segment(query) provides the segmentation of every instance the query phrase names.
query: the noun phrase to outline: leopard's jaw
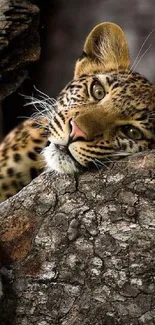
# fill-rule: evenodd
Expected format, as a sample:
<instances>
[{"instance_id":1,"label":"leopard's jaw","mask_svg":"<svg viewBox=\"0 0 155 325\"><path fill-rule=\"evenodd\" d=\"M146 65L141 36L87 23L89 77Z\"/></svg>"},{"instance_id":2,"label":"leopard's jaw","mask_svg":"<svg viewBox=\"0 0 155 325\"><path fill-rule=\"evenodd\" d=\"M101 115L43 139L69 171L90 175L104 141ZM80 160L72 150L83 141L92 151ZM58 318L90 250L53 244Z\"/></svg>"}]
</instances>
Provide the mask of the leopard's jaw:
<instances>
[{"instance_id":1,"label":"leopard's jaw","mask_svg":"<svg viewBox=\"0 0 155 325\"><path fill-rule=\"evenodd\" d=\"M55 144L51 143L49 146L44 149L42 153L44 157L46 164L46 166L47 170L51 171L55 171L61 174L72 174L78 171L78 169L76 166L74 161L67 152L67 148L66 150L65 147L62 147L62 148Z\"/></svg>"}]
</instances>

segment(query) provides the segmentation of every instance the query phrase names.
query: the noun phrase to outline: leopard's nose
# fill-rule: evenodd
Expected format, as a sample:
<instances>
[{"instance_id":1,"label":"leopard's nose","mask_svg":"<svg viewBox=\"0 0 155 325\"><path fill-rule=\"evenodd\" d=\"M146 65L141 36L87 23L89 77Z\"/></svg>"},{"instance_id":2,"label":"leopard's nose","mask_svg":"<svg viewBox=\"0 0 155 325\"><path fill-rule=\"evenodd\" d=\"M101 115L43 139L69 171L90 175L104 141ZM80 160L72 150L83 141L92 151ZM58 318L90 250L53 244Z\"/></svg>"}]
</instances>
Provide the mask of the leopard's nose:
<instances>
[{"instance_id":1,"label":"leopard's nose","mask_svg":"<svg viewBox=\"0 0 155 325\"><path fill-rule=\"evenodd\" d=\"M77 123L72 120L70 120L70 125L71 129L70 134L70 141L72 142L80 140L87 140L87 135L81 130L77 124Z\"/></svg>"}]
</instances>

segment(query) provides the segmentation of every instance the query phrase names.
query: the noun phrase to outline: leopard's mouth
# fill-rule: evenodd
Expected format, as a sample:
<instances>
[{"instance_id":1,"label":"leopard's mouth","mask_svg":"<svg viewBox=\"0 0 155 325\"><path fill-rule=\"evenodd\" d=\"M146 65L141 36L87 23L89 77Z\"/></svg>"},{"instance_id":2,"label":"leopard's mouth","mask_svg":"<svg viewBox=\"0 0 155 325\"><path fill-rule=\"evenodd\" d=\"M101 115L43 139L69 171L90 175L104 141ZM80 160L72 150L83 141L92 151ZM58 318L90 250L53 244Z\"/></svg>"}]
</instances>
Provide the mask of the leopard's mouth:
<instances>
[{"instance_id":1,"label":"leopard's mouth","mask_svg":"<svg viewBox=\"0 0 155 325\"><path fill-rule=\"evenodd\" d=\"M42 151L45 160L47 169L50 170L54 170L60 173L70 174L78 172L82 167L75 159L70 152L67 146L59 145L60 144L49 143L51 144Z\"/></svg>"},{"instance_id":2,"label":"leopard's mouth","mask_svg":"<svg viewBox=\"0 0 155 325\"><path fill-rule=\"evenodd\" d=\"M70 157L75 163L75 164L80 165L72 155L68 148L68 146L61 145L59 144L55 144L55 148L59 154L61 154L65 156L65 155Z\"/></svg>"},{"instance_id":3,"label":"leopard's mouth","mask_svg":"<svg viewBox=\"0 0 155 325\"><path fill-rule=\"evenodd\" d=\"M88 161L87 166L84 166L79 163L74 157L71 153L68 147L69 146L61 145L63 144L50 143L50 145L46 147L43 151L43 155L46 163L47 170L54 171L65 174L73 174L78 172L93 169L107 168L107 164L108 165L114 161L112 160L119 160L120 158L128 156L130 154L122 152L107 154L101 159L94 159L94 163L92 159L92 161Z\"/></svg>"}]
</instances>

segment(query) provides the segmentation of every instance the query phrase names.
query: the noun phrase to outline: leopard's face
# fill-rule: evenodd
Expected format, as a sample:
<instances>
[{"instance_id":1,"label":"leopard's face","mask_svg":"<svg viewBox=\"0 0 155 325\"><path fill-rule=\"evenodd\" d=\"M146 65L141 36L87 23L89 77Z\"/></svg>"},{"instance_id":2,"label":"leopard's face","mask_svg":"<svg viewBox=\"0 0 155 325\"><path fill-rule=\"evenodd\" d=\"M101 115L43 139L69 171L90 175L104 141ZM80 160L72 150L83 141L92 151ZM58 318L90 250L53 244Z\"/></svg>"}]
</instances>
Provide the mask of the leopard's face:
<instances>
[{"instance_id":1,"label":"leopard's face","mask_svg":"<svg viewBox=\"0 0 155 325\"><path fill-rule=\"evenodd\" d=\"M128 47L123 31L116 25L112 23L102 23L94 28L88 36L85 42L83 52L75 67L74 79L65 88L60 94L57 101L56 109L48 113L48 119L50 135L49 139L51 143L44 151L44 155L47 165L50 169L65 173L71 173L76 171L81 167L88 167L92 165L98 166L107 161L121 157L153 147L155 138L154 133L154 119L153 114L155 110L155 86L140 75L134 72L129 70L130 61Z\"/></svg>"},{"instance_id":2,"label":"leopard's face","mask_svg":"<svg viewBox=\"0 0 155 325\"><path fill-rule=\"evenodd\" d=\"M78 171L82 166L87 168L93 165L99 167L106 161L110 161L132 153L140 152L152 147L155 139L154 130L154 121L153 114L155 107L155 87L143 77L136 73L132 73L125 71L119 72L113 72L106 73L101 73L80 76L69 83L61 93L58 98L55 110L50 112L48 117L50 134L49 140L50 144L44 151L44 155L48 168L63 173L72 173Z\"/></svg>"}]
</instances>

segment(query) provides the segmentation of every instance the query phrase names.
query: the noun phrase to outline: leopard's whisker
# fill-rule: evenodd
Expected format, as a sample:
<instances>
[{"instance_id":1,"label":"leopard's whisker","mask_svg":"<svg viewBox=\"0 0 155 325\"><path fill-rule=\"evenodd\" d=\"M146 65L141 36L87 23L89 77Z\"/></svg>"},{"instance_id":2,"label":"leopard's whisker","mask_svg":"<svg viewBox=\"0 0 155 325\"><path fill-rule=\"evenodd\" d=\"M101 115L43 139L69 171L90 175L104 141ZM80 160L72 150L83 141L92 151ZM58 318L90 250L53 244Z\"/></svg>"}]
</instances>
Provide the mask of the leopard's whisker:
<instances>
[{"instance_id":1,"label":"leopard's whisker","mask_svg":"<svg viewBox=\"0 0 155 325\"><path fill-rule=\"evenodd\" d=\"M137 62L137 64L133 67L135 68L131 70L130 73L131 74L135 71L138 65L142 59L152 46L152 43L145 51L142 56L141 56Z\"/></svg>"},{"instance_id":2,"label":"leopard's whisker","mask_svg":"<svg viewBox=\"0 0 155 325\"><path fill-rule=\"evenodd\" d=\"M96 162L107 169L109 169L109 167L102 161L96 158L94 159L95 161Z\"/></svg>"},{"instance_id":3,"label":"leopard's whisker","mask_svg":"<svg viewBox=\"0 0 155 325\"><path fill-rule=\"evenodd\" d=\"M155 27L149 34L146 38L141 46L139 51L134 62L133 63L130 69L131 72L135 71L135 69L137 66L137 59L138 61L138 65L140 61L139 60L138 60L143 48L144 48L145 45L147 41L155 30ZM143 55L141 56L140 60L141 60L144 55L146 51L145 51ZM147 50L148 52L149 47Z\"/></svg>"},{"instance_id":4,"label":"leopard's whisker","mask_svg":"<svg viewBox=\"0 0 155 325\"><path fill-rule=\"evenodd\" d=\"M91 161L95 166L97 169L99 173L100 171L99 166L101 169L101 166L99 164L98 165L94 159L91 159Z\"/></svg>"},{"instance_id":5,"label":"leopard's whisker","mask_svg":"<svg viewBox=\"0 0 155 325\"><path fill-rule=\"evenodd\" d=\"M24 116L17 116L17 119L22 119L26 120L30 119L30 116L26 116L22 115Z\"/></svg>"}]
</instances>

